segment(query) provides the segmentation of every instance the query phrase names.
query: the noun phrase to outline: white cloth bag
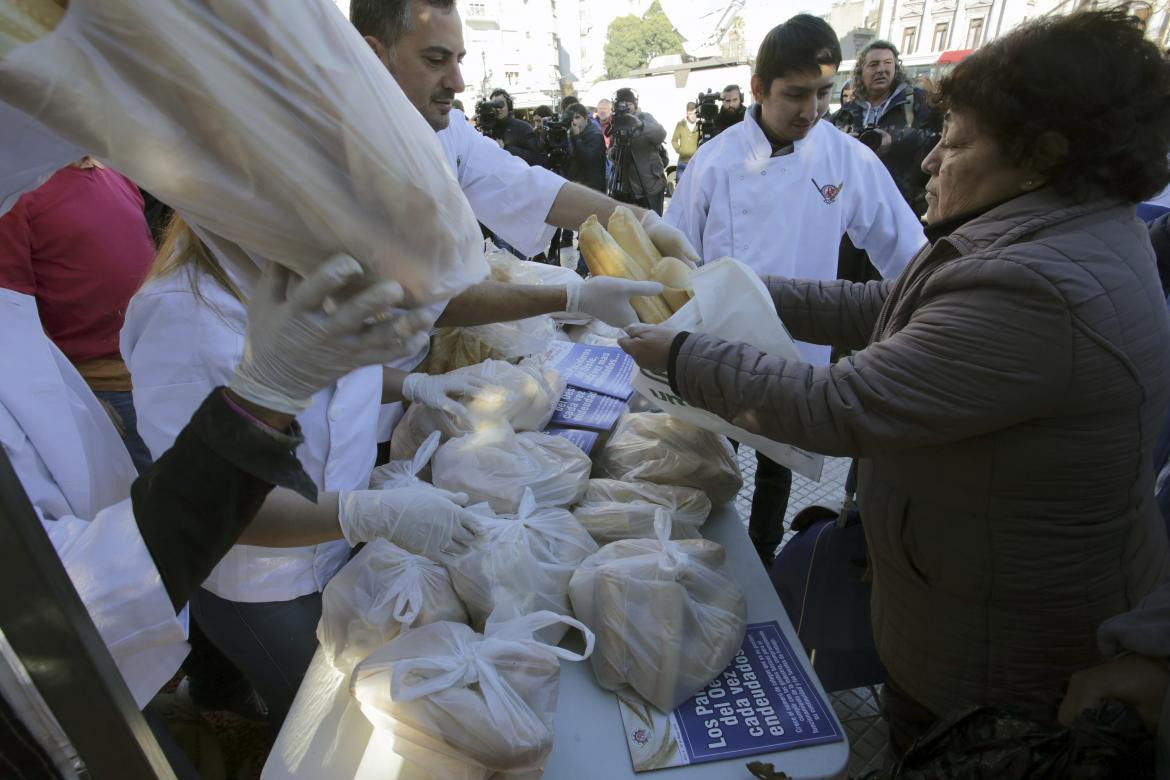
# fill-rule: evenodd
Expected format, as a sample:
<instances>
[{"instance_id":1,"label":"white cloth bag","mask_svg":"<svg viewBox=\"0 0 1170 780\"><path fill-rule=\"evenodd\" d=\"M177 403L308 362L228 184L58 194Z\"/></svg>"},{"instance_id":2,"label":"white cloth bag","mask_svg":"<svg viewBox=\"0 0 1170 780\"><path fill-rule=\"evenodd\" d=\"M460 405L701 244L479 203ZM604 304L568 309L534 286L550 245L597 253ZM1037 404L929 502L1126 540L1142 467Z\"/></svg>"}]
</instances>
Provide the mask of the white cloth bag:
<instances>
[{"instance_id":1,"label":"white cloth bag","mask_svg":"<svg viewBox=\"0 0 1170 780\"><path fill-rule=\"evenodd\" d=\"M395 752L443 780L484 780L496 773L510 775L540 771L552 751L561 659L580 662L589 656L594 646L594 634L577 620L550 612L539 612L502 621L490 620L483 635L460 623L439 622L407 631L370 656L354 670L349 689L374 727L393 732ZM538 641L533 635L556 623L579 630L585 638L585 652L577 653Z\"/></svg>"},{"instance_id":2,"label":"white cloth bag","mask_svg":"<svg viewBox=\"0 0 1170 780\"><path fill-rule=\"evenodd\" d=\"M369 543L332 578L322 593L322 615L316 632L325 659L347 674L361 660L408 628L443 621L467 623L467 612L454 590L446 569L424 557L412 554L382 538Z\"/></svg>"},{"instance_id":3,"label":"white cloth bag","mask_svg":"<svg viewBox=\"0 0 1170 780\"><path fill-rule=\"evenodd\" d=\"M691 275L695 297L662 324L674 330L706 333L727 340L747 343L767 353L791 360L804 360L782 323L766 287L757 274L744 264L729 257L696 268ZM751 433L707 411L689 405L671 390L667 374L641 369L634 374L634 389L671 415L710 431L722 434L753 448L775 461L812 480L819 480L823 466L823 456Z\"/></svg>"},{"instance_id":4,"label":"white cloth bag","mask_svg":"<svg viewBox=\"0 0 1170 780\"><path fill-rule=\"evenodd\" d=\"M595 632L598 641L591 662L599 685L611 691L627 684L653 705L668 713L723 672L741 646L746 630L746 602L736 582L721 570L724 554L722 546L707 540L670 540L670 517L661 509L655 524L657 539L633 539L611 543L583 562L570 582L570 598L575 615Z\"/></svg>"},{"instance_id":5,"label":"white cloth bag","mask_svg":"<svg viewBox=\"0 0 1170 780\"><path fill-rule=\"evenodd\" d=\"M205 236L213 234L241 248L256 262L275 260L304 275L337 251L351 254L378 275L401 283L413 304L450 298L488 273L478 225L433 132L353 27L329 0L71 0L65 16L53 32L0 58L0 124L7 138L0 148L0 209L55 170L87 153L116 168L182 214Z\"/></svg>"}]
</instances>

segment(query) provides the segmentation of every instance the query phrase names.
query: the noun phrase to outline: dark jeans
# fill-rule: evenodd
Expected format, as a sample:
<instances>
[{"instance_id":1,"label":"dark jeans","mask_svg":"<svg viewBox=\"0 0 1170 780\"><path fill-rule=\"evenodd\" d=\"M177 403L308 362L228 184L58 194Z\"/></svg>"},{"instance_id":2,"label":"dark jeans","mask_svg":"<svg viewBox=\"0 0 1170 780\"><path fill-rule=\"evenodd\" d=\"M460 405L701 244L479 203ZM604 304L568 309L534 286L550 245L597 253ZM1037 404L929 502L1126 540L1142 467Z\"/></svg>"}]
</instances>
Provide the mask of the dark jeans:
<instances>
[{"instance_id":1,"label":"dark jeans","mask_svg":"<svg viewBox=\"0 0 1170 780\"><path fill-rule=\"evenodd\" d=\"M242 672L268 706L270 723L278 730L288 712L317 646L316 629L321 613L321 593L309 594L289 601L249 603L228 601L200 588L191 601L191 615L218 649Z\"/></svg>"},{"instance_id":2,"label":"dark jeans","mask_svg":"<svg viewBox=\"0 0 1170 780\"><path fill-rule=\"evenodd\" d=\"M767 563L784 538L784 520L790 496L792 480L791 470L756 452L757 463L756 480L748 528L749 537Z\"/></svg>"},{"instance_id":3,"label":"dark jeans","mask_svg":"<svg viewBox=\"0 0 1170 780\"><path fill-rule=\"evenodd\" d=\"M137 431L136 414L133 406L132 393L128 391L95 391L95 396L101 400L106 402L113 408L120 418L123 432L122 439L138 472L143 472L152 462L150 452Z\"/></svg>"}]
</instances>

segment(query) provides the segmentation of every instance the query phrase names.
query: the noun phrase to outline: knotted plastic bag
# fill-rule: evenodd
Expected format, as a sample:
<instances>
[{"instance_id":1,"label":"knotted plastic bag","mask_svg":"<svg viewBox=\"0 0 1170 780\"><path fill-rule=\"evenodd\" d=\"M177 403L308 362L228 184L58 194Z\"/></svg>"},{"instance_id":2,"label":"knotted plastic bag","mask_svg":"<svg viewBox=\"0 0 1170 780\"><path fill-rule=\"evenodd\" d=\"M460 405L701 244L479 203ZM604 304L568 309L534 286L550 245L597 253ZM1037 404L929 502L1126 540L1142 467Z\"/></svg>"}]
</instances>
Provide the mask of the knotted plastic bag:
<instances>
[{"instance_id":1,"label":"knotted plastic bag","mask_svg":"<svg viewBox=\"0 0 1170 780\"><path fill-rule=\"evenodd\" d=\"M526 489L517 514L499 516L488 512L481 517L483 532L471 543L469 551L448 565L455 590L467 606L474 626L482 626L487 617L499 608L510 608L520 615L545 610L570 615L568 592L570 580L579 563L598 550L597 544L571 513L563 509L536 507L532 492ZM540 637L555 644L560 639L555 625Z\"/></svg>"},{"instance_id":2,"label":"knotted plastic bag","mask_svg":"<svg viewBox=\"0 0 1170 780\"><path fill-rule=\"evenodd\" d=\"M675 485L660 485L648 482L604 479L590 479L580 503L573 508L573 514L600 545L623 539L655 537L654 522L659 509L666 509L671 518L671 539L699 538L699 529L706 520L711 510L711 502L701 490Z\"/></svg>"},{"instance_id":3,"label":"knotted plastic bag","mask_svg":"<svg viewBox=\"0 0 1170 780\"><path fill-rule=\"evenodd\" d=\"M419 404L412 404L394 431L391 441L391 457L395 459L407 458L419 448L423 440L433 432L439 432L443 441L469 433L508 424L516 431L539 431L548 423L566 386L565 380L555 369L536 361L525 361L518 365L499 360L487 360L476 365L458 369L454 373L477 377L491 383L493 388L479 393L463 402L468 412L465 418Z\"/></svg>"},{"instance_id":4,"label":"knotted plastic bag","mask_svg":"<svg viewBox=\"0 0 1170 780\"><path fill-rule=\"evenodd\" d=\"M411 456L406 459L395 459L375 468L371 474L369 485L370 489L391 489L405 487L433 487L427 480L430 462L441 443L441 436L438 431L434 431L424 439Z\"/></svg>"},{"instance_id":5,"label":"knotted plastic bag","mask_svg":"<svg viewBox=\"0 0 1170 780\"><path fill-rule=\"evenodd\" d=\"M667 414L643 412L628 414L621 419L597 460L597 475L625 481L637 480L696 488L705 492L713 504L723 504L733 499L743 484L733 448L726 437L707 431Z\"/></svg>"},{"instance_id":6,"label":"knotted plastic bag","mask_svg":"<svg viewBox=\"0 0 1170 780\"><path fill-rule=\"evenodd\" d=\"M0 204L4 209L53 171L87 153L116 168L182 214L204 236L214 235L240 247L254 262L275 261L305 275L336 252L351 254L378 276L402 283L411 305L446 299L487 275L480 230L435 134L353 27L329 0L166 0L72 0L64 17L53 31L0 57L0 124L7 136L0 150Z\"/></svg>"},{"instance_id":7,"label":"knotted plastic bag","mask_svg":"<svg viewBox=\"0 0 1170 780\"><path fill-rule=\"evenodd\" d=\"M724 554L722 546L708 540L670 540L670 520L665 510L660 510L655 523L656 538L624 540L609 544L583 562L570 581L570 598L574 614L595 632L598 642L591 662L599 685L611 691L627 684L659 710L669 712L710 682L727 667L741 645L746 631L746 603L737 583L721 570Z\"/></svg>"},{"instance_id":8,"label":"knotted plastic bag","mask_svg":"<svg viewBox=\"0 0 1170 780\"><path fill-rule=\"evenodd\" d=\"M462 624L439 622L408 631L375 652L355 669L349 689L374 727L394 732L394 751L443 780L485 780L494 773L512 774L539 771L552 751L561 659L580 662L591 654L595 638L586 626L571 618L549 612L538 612L506 620L490 620L483 635ZM585 639L585 652L578 654L537 640L534 634L557 623L580 630Z\"/></svg>"},{"instance_id":9,"label":"knotted plastic bag","mask_svg":"<svg viewBox=\"0 0 1170 780\"><path fill-rule=\"evenodd\" d=\"M322 615L317 630L317 636L324 656L339 670L348 672L361 660L409 627L441 621L468 622L467 611L453 589L449 575L443 567L424 557L412 554L380 538L369 543L333 577L322 593Z\"/></svg>"},{"instance_id":10,"label":"knotted plastic bag","mask_svg":"<svg viewBox=\"0 0 1170 780\"><path fill-rule=\"evenodd\" d=\"M433 484L443 489L467 494L470 503L487 502L496 513L517 513L525 487L533 492L537 506L567 507L577 502L584 493L592 464L589 457L567 439L542 433L531 432L515 433L506 425L451 439L439 448L432 463Z\"/></svg>"}]
</instances>

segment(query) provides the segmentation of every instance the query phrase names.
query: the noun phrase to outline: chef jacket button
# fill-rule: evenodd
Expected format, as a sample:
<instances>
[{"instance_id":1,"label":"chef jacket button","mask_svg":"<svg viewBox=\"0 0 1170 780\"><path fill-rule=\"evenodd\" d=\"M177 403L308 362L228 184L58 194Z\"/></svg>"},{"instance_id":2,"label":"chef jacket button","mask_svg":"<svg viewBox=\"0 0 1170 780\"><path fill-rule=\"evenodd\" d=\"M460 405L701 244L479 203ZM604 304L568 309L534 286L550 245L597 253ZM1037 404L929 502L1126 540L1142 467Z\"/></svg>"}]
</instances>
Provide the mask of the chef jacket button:
<instances>
[{"instance_id":1,"label":"chef jacket button","mask_svg":"<svg viewBox=\"0 0 1170 780\"><path fill-rule=\"evenodd\" d=\"M746 178L742 175L740 175L739 178L740 181L742 181Z\"/></svg>"},{"instance_id":2,"label":"chef jacket button","mask_svg":"<svg viewBox=\"0 0 1170 780\"><path fill-rule=\"evenodd\" d=\"M745 209L741 212L745 215L746 215L749 213L749 209Z\"/></svg>"},{"instance_id":3,"label":"chef jacket button","mask_svg":"<svg viewBox=\"0 0 1170 780\"><path fill-rule=\"evenodd\" d=\"M765 177L767 172L766 170L762 170L761 173L761 175L765 175Z\"/></svg>"}]
</instances>

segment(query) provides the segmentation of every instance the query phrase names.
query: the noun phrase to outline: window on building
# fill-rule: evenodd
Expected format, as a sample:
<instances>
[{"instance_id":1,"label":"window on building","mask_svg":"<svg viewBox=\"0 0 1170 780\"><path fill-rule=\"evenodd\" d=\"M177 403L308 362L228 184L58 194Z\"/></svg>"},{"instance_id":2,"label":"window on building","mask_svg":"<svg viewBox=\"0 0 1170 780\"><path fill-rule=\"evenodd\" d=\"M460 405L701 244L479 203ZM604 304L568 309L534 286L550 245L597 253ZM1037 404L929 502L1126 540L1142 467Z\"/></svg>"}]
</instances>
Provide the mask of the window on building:
<instances>
[{"instance_id":1,"label":"window on building","mask_svg":"<svg viewBox=\"0 0 1170 780\"><path fill-rule=\"evenodd\" d=\"M913 26L904 28L901 45L901 51L902 55L914 53L915 49L917 28Z\"/></svg>"},{"instance_id":2,"label":"window on building","mask_svg":"<svg viewBox=\"0 0 1170 780\"><path fill-rule=\"evenodd\" d=\"M505 78L509 86L516 86L519 80L519 71L505 71Z\"/></svg>"},{"instance_id":3,"label":"window on building","mask_svg":"<svg viewBox=\"0 0 1170 780\"><path fill-rule=\"evenodd\" d=\"M932 43L932 51L944 51L947 47L947 43L949 27L949 22L942 22L935 25Z\"/></svg>"},{"instance_id":4,"label":"window on building","mask_svg":"<svg viewBox=\"0 0 1170 780\"><path fill-rule=\"evenodd\" d=\"M481 17L486 15L485 3L468 3L468 15L472 17Z\"/></svg>"},{"instance_id":5,"label":"window on building","mask_svg":"<svg viewBox=\"0 0 1170 780\"><path fill-rule=\"evenodd\" d=\"M978 47L981 42L984 23L984 19L982 17L970 19L965 48L970 49L974 49Z\"/></svg>"}]
</instances>

